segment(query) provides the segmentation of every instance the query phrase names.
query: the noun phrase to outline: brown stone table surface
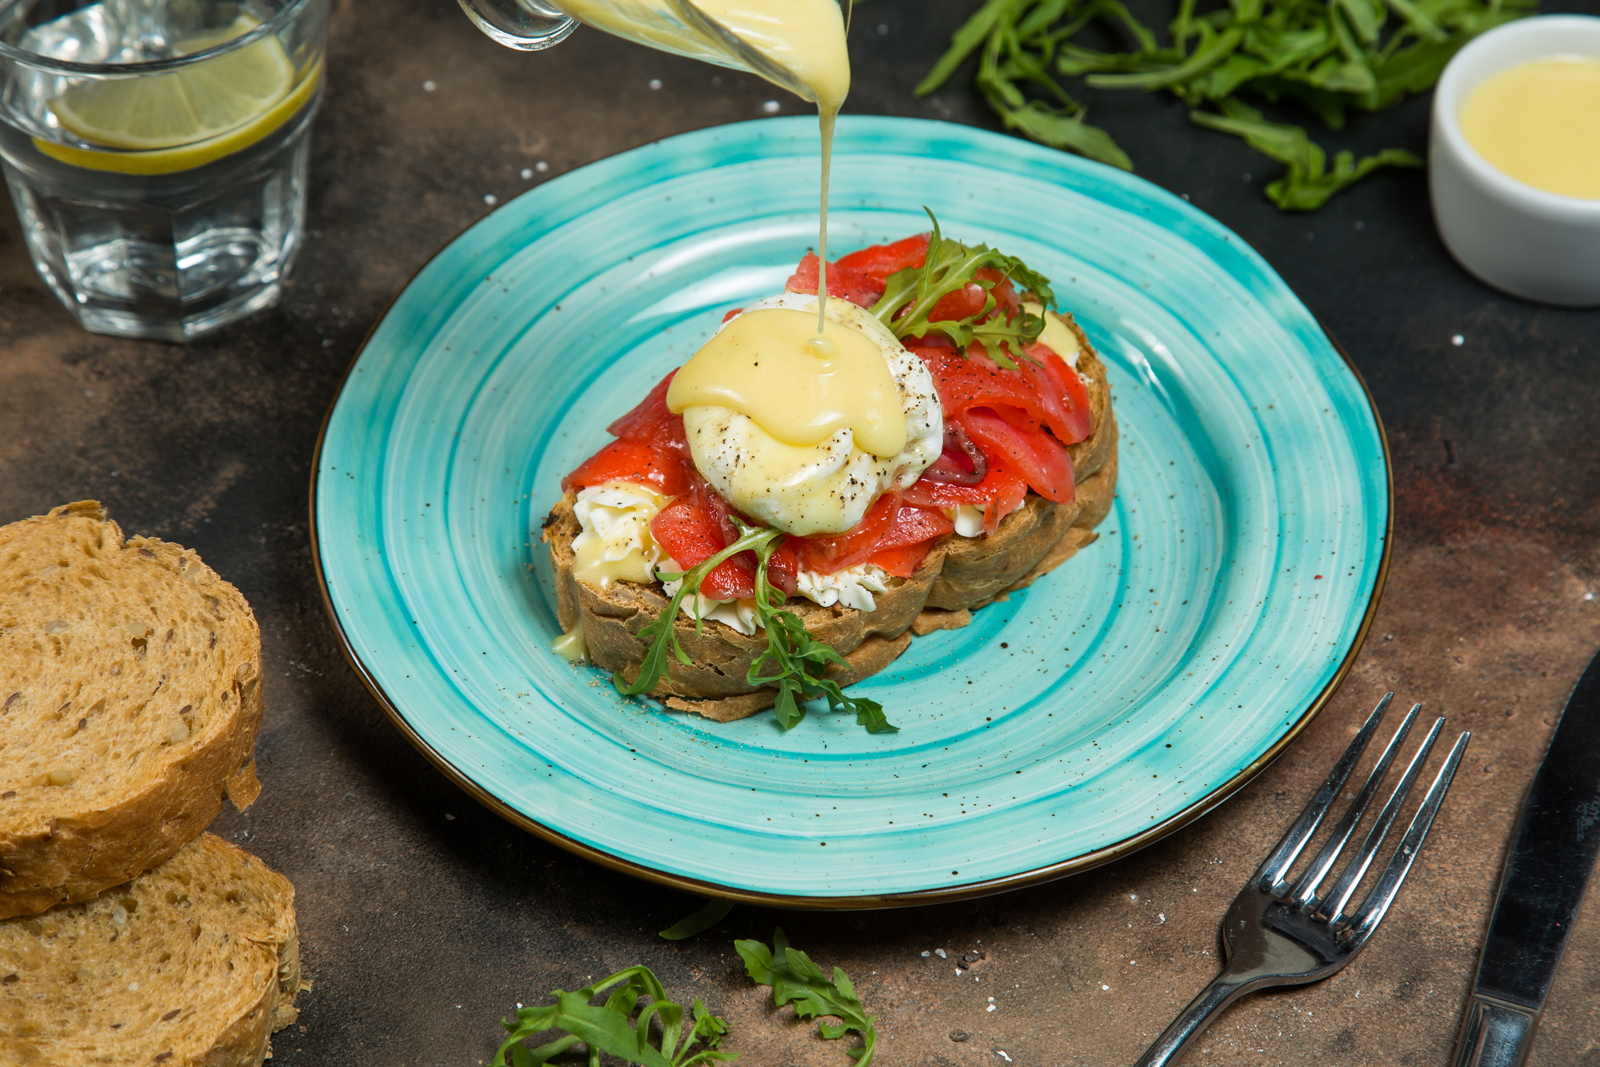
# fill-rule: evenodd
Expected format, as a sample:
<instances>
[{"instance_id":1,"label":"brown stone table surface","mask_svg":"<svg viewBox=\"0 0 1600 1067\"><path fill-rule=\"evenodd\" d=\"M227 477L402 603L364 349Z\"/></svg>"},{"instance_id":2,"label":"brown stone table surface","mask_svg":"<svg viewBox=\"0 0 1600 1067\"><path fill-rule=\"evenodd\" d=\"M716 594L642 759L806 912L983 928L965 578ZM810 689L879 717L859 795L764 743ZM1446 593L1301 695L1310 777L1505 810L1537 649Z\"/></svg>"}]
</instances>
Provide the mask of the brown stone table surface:
<instances>
[{"instance_id":1,"label":"brown stone table surface","mask_svg":"<svg viewBox=\"0 0 1600 1067\"><path fill-rule=\"evenodd\" d=\"M654 934L698 906L697 899L595 866L513 827L460 792L401 737L343 659L321 604L309 548L307 490L318 429L346 366L388 301L430 255L498 200L593 160L671 133L753 117L778 93L750 79L624 45L587 30L542 55L513 54L478 34L450 0L336 0L326 99L314 135L308 238L281 306L189 347L111 339L80 332L34 276L9 211L0 244L0 522L78 498L101 498L126 529L188 543L248 595L262 624L268 681L259 802L215 827L294 879L310 989L273 1062L289 1067L369 1064L462 1067L487 1061L512 1006L639 962L732 1021L730 1047L755 1067L846 1064L844 1050L770 1005L744 977L730 942L783 927L825 966L845 966L880 1023L879 1063L1076 1067L1130 1063L1216 970L1220 914L1385 688L1426 703L1475 735L1456 785L1409 883L1368 951L1343 973L1312 987L1251 997L1224 1015L1191 1052L1190 1063L1439 1065L1449 1052L1517 807L1572 685L1599 642L1600 312L1540 308L1489 292L1452 263L1433 232L1422 172L1387 172L1308 215L1280 215L1259 193L1276 168L1234 140L1193 128L1174 99L1140 94L1089 94L1095 120L1114 131L1148 178L1189 198L1254 243L1343 343L1370 386L1393 446L1397 514L1392 569L1371 637L1337 696L1277 762L1215 812L1128 859L1064 881L963 903L887 912L783 913L742 906L707 934L673 945ZM910 92L975 0L871 0L856 11L854 112L930 116L995 127L965 72L929 101ZM1531 1062L1539 1067L1600 1067L1600 894L1592 894L1558 978ZM1333 147L1425 149L1426 98L1327 137ZM1151 1L1139 10L1164 23L1168 5Z\"/></svg>"}]
</instances>

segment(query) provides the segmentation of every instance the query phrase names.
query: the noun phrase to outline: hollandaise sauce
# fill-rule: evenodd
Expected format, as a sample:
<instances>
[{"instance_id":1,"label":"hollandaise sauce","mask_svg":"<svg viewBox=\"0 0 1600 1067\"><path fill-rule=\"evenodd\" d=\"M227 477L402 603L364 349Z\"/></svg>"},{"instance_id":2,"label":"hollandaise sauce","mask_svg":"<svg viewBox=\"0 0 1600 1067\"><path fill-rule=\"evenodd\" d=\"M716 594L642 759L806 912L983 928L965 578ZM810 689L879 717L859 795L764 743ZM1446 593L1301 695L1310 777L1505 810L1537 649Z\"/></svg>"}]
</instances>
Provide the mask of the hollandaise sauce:
<instances>
[{"instance_id":1,"label":"hollandaise sauce","mask_svg":"<svg viewBox=\"0 0 1600 1067\"><path fill-rule=\"evenodd\" d=\"M827 220L831 154L836 118L851 85L845 21L839 0L692 0L699 8L792 73L818 107L821 142L821 198L818 255L819 274L817 334L825 333L827 289Z\"/></svg>"},{"instance_id":2,"label":"hollandaise sauce","mask_svg":"<svg viewBox=\"0 0 1600 1067\"><path fill-rule=\"evenodd\" d=\"M817 335L812 295L788 294L761 301L724 325L675 375L664 399L667 410L681 414L693 465L718 493L744 515L799 537L853 530L880 494L895 486L908 486L940 453L943 446L943 421L936 387L925 363L900 345L891 331L864 309L844 300L831 303L823 332Z\"/></svg>"},{"instance_id":3,"label":"hollandaise sauce","mask_svg":"<svg viewBox=\"0 0 1600 1067\"><path fill-rule=\"evenodd\" d=\"M1546 191L1579 198L1600 199L1600 60L1584 57L1557 56L1528 62L1491 75L1468 95L1457 116L1462 133L1475 150L1495 168L1520 181Z\"/></svg>"},{"instance_id":4,"label":"hollandaise sauce","mask_svg":"<svg viewBox=\"0 0 1600 1067\"><path fill-rule=\"evenodd\" d=\"M787 87L817 104L821 136L821 194L817 334L823 334L826 319L827 265L827 213L832 144L837 115L851 86L845 20L839 0L688 0L698 9L791 75ZM673 0L556 0L557 6L592 26L663 50L736 67L742 65L723 43L700 36L677 16Z\"/></svg>"},{"instance_id":5,"label":"hollandaise sauce","mask_svg":"<svg viewBox=\"0 0 1600 1067\"><path fill-rule=\"evenodd\" d=\"M898 389L879 346L858 330L827 319L819 336L810 312L792 308L769 307L750 311L732 320L690 359L673 379L665 402L675 414L696 406L715 405L744 414L780 443L804 447L819 445L844 428L849 428L858 447L877 456L892 459L907 445L907 424Z\"/></svg>"}]
</instances>

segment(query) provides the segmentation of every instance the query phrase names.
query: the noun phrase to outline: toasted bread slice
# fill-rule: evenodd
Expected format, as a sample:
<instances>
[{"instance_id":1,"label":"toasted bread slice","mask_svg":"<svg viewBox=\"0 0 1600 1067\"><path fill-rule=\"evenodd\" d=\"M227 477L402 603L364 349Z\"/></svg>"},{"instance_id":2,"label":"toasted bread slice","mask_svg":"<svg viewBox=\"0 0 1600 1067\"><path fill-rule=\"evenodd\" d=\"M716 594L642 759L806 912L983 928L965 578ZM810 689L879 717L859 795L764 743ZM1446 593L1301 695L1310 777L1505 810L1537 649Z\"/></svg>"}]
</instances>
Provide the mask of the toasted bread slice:
<instances>
[{"instance_id":1,"label":"toasted bread slice","mask_svg":"<svg viewBox=\"0 0 1600 1067\"><path fill-rule=\"evenodd\" d=\"M0 921L0 1067L155 1064L170 1067L258 1067L270 1053L270 1035L295 1020L294 998L301 986L293 886L258 859L213 835L204 834L159 866L86 902L59 906L41 915Z\"/></svg>"},{"instance_id":2,"label":"toasted bread slice","mask_svg":"<svg viewBox=\"0 0 1600 1067\"><path fill-rule=\"evenodd\" d=\"M1064 562L1094 538L1093 529L1108 514L1116 487L1117 433L1105 368L1074 320L1063 316L1080 343L1077 367L1087 380L1094 431L1088 439L1069 447L1077 480L1075 500L1060 506L1030 492L1022 508L1003 519L993 535L982 538L947 537L934 548L911 579L894 579L888 592L876 595L877 609L869 613L838 606L825 609L798 597L787 604L813 636L833 647L850 662L850 669L834 668L829 675L845 686L880 671L908 648L911 635L968 625L971 611L1026 585ZM569 492L550 514L542 536L551 548L559 621L568 632L581 624L592 662L633 680L648 647L636 635L669 605L659 586L617 582L606 592L578 581L572 574L572 542L581 530L573 511L576 494ZM654 694L671 707L727 722L772 707L776 691L749 685L747 669L767 646L764 632L747 637L720 623L706 623L697 634L694 621L680 616L676 633L693 666L673 662Z\"/></svg>"},{"instance_id":3,"label":"toasted bread slice","mask_svg":"<svg viewBox=\"0 0 1600 1067\"><path fill-rule=\"evenodd\" d=\"M173 544L139 537L127 539L96 502L79 502L0 528L0 763L0 918L38 913L63 902L86 900L162 862L203 831L220 809L225 791L243 808L258 791L250 761L262 714L260 634L244 596L204 565L195 553Z\"/></svg>"},{"instance_id":4,"label":"toasted bread slice","mask_svg":"<svg viewBox=\"0 0 1600 1067\"><path fill-rule=\"evenodd\" d=\"M569 632L581 622L590 660L603 669L623 672L625 679L634 680L648 645L636 635L660 616L670 603L659 586L619 581L606 591L581 582L572 575L572 543L581 529L572 509L576 494L570 491L554 509L542 535L549 544L555 574L559 622ZM847 684L877 672L905 647L896 641L918 615L941 566L942 549L936 547L910 579L891 579L887 593L876 594L877 609L868 613L841 606L823 607L797 597L785 606L801 618L809 632L851 661L853 670L837 674ZM711 702L758 693L747 680L748 668L767 646L764 632L746 636L721 623L707 622L697 629L694 620L681 616L676 624L680 643L694 664L687 666L674 661L654 694L695 703L691 709L715 719L737 718L730 704L719 712ZM749 708L745 716L772 704L768 702Z\"/></svg>"}]
</instances>

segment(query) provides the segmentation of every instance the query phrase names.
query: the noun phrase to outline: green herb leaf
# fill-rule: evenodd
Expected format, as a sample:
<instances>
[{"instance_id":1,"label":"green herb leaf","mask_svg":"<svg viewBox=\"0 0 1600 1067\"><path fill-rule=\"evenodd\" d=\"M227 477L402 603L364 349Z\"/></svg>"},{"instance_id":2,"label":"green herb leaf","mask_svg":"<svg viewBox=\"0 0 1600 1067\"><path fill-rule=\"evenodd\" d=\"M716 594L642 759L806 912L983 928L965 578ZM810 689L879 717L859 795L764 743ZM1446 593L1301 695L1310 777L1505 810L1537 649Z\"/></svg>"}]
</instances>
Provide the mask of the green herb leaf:
<instances>
[{"instance_id":1,"label":"green herb leaf","mask_svg":"<svg viewBox=\"0 0 1600 1067\"><path fill-rule=\"evenodd\" d=\"M1197 16L1195 0L1179 0L1166 46L1117 0L989 0L958 30L949 49L918 88L919 96L935 90L974 52L981 56L974 84L1007 128L1040 142L1130 170L1132 162L1107 131L1085 123L1086 110L1055 77L1084 77L1091 88L1168 90L1194 110L1212 104L1222 113L1192 111L1196 123L1236 135L1290 169L1264 189L1282 210L1313 210L1335 193L1383 166L1415 166L1413 154L1393 148L1359 160L1342 151L1328 168L1325 154L1300 127L1239 117L1237 93L1298 105L1333 129L1342 129L1351 110L1378 111L1432 87L1450 57L1477 34L1537 10L1537 0L1236 0ZM1133 41L1129 51L1110 53L1081 45L1075 37L1096 22Z\"/></svg>"},{"instance_id":2,"label":"green herb leaf","mask_svg":"<svg viewBox=\"0 0 1600 1067\"><path fill-rule=\"evenodd\" d=\"M636 680L628 684L621 671L614 672L613 683L622 695L633 696L651 693L666 672L670 654L686 665L692 663L676 638L674 624L684 598L697 594L702 582L723 561L748 550L756 554L756 614L766 633L768 645L746 674L751 685L777 688L775 714L782 728L789 729L804 719L806 712L802 702L825 697L833 711L855 712L857 722L871 733L895 732L898 728L888 722L880 704L867 698L848 697L838 683L823 676L829 665L849 666L834 648L810 635L797 615L781 609L786 597L767 579L770 556L785 534L779 529L749 526L734 518L741 535L735 542L683 574L662 576L681 582L664 612L653 622L641 629L638 636L649 643Z\"/></svg>"},{"instance_id":3,"label":"green herb leaf","mask_svg":"<svg viewBox=\"0 0 1600 1067\"><path fill-rule=\"evenodd\" d=\"M735 946L751 979L758 984L772 986L775 1007L793 1003L797 1017L803 1020L824 1017L839 1018L839 1024L821 1023L818 1031L825 1039L836 1040L853 1031L862 1037L862 1045L847 1052L862 1067L870 1067L876 1040L875 1017L867 1014L846 973L836 966L830 982L821 969L805 953L790 947L783 931L775 928L772 949L757 940L737 940Z\"/></svg>"},{"instance_id":4,"label":"green herb leaf","mask_svg":"<svg viewBox=\"0 0 1600 1067\"><path fill-rule=\"evenodd\" d=\"M963 352L975 341L983 343L990 358L1006 369L1017 369L1013 357L1024 358L1024 349L1036 342L1044 326L1043 317L1024 312L1009 318L1003 314L996 315L995 281L977 276L980 269L989 268L1012 280L1018 288L1046 306L1055 300L1048 279L1029 268L1022 261L982 245L969 246L943 236L936 216L925 207L933 226L927 256L922 268L907 268L888 277L885 293L870 310L900 337L925 337L931 333L942 334ZM977 313L958 320L929 321L928 316L943 297L973 284L985 289L985 301Z\"/></svg>"},{"instance_id":5,"label":"green herb leaf","mask_svg":"<svg viewBox=\"0 0 1600 1067\"><path fill-rule=\"evenodd\" d=\"M1329 197L1378 168L1385 166L1421 167L1423 161L1402 149L1389 149L1356 162L1349 151L1337 153L1332 171L1327 170L1325 151L1313 142L1302 128L1266 122L1259 112L1235 100L1223 101L1226 114L1221 116L1203 112L1191 112L1190 117L1197 124L1243 137L1253 148L1288 166L1288 174L1268 185L1267 194L1283 210L1309 211L1321 206Z\"/></svg>"},{"instance_id":6,"label":"green herb leaf","mask_svg":"<svg viewBox=\"0 0 1600 1067\"><path fill-rule=\"evenodd\" d=\"M1024 4L1025 0L988 0L952 37L952 45L914 90L915 96L924 97L931 94L944 84L966 58L981 45L999 20Z\"/></svg>"},{"instance_id":7,"label":"green herb leaf","mask_svg":"<svg viewBox=\"0 0 1600 1067\"><path fill-rule=\"evenodd\" d=\"M1195 52L1182 62L1163 70L1132 74L1092 74L1086 78L1086 84L1096 88L1137 88L1150 89L1166 87L1193 80L1230 56L1243 38L1243 31L1235 27L1218 35L1205 23L1200 23L1202 42Z\"/></svg>"},{"instance_id":8,"label":"green herb leaf","mask_svg":"<svg viewBox=\"0 0 1600 1067\"><path fill-rule=\"evenodd\" d=\"M899 728L889 723L880 704L867 698L847 696L838 683L824 676L829 665L848 667L848 663L835 649L809 634L799 616L781 609L786 596L769 582L768 565L777 543L768 541L755 548L758 559L755 582L756 611L769 639L766 649L749 667L746 680L752 685L777 687L778 695L774 710L780 725L787 730L802 721L806 713L802 702L824 697L833 712L855 712L857 722L871 734L897 732ZM743 537L751 528L733 518Z\"/></svg>"},{"instance_id":9,"label":"green herb leaf","mask_svg":"<svg viewBox=\"0 0 1600 1067\"><path fill-rule=\"evenodd\" d=\"M770 544L784 536L779 529L750 529L734 543L682 574L663 574L667 579L680 581L679 587L670 600L667 609L654 621L639 631L638 638L650 643L634 683L627 683L620 670L613 674L613 684L625 697L651 693L667 670L669 653L686 666L692 663L677 639L674 625L682 603L687 596L697 594L703 580L725 560L763 544Z\"/></svg>"},{"instance_id":10,"label":"green herb leaf","mask_svg":"<svg viewBox=\"0 0 1600 1067\"><path fill-rule=\"evenodd\" d=\"M662 938L675 941L689 938L705 931L728 916L734 906L734 902L730 900L717 899L708 901L705 906L659 933Z\"/></svg>"},{"instance_id":11,"label":"green herb leaf","mask_svg":"<svg viewBox=\"0 0 1600 1067\"><path fill-rule=\"evenodd\" d=\"M1132 161L1105 130L1082 121L1085 109L1068 110L1051 108L1039 101L1028 101L1019 107L1009 107L991 98L989 102L1007 128L1019 131L1031 139L1052 147L1068 150L1130 172L1133 168Z\"/></svg>"},{"instance_id":12,"label":"green herb leaf","mask_svg":"<svg viewBox=\"0 0 1600 1067\"><path fill-rule=\"evenodd\" d=\"M556 1004L519 1008L516 1021L500 1020L510 1036L497 1050L490 1067L536 1067L579 1044L587 1045L590 1067L598 1067L600 1053L606 1053L642 1067L697 1067L738 1058L734 1054L717 1051L729 1029L725 1021L707 1012L698 997L693 1002L691 1027L685 1033L683 1008L669 999L658 978L647 968L635 965L575 992L553 991ZM564 1035L531 1050L522 1044L525 1039L552 1031L565 1031ZM652 1019L660 1024L660 1042L651 1044ZM591 1003L596 997L615 986L601 1005Z\"/></svg>"}]
</instances>

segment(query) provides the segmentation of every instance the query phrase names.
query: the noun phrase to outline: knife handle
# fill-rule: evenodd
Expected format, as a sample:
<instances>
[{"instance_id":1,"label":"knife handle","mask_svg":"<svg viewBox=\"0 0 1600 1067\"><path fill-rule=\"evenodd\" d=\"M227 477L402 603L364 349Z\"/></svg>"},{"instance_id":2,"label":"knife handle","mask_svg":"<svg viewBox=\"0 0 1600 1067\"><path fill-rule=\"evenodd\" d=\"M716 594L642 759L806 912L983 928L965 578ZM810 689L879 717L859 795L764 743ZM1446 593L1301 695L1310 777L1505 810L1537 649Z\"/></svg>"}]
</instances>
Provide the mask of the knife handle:
<instances>
[{"instance_id":1,"label":"knife handle","mask_svg":"<svg viewBox=\"0 0 1600 1067\"><path fill-rule=\"evenodd\" d=\"M1450 1061L1452 1067L1520 1067L1525 1063L1539 1017L1536 1011L1475 992L1468 1003L1454 1057Z\"/></svg>"}]
</instances>

